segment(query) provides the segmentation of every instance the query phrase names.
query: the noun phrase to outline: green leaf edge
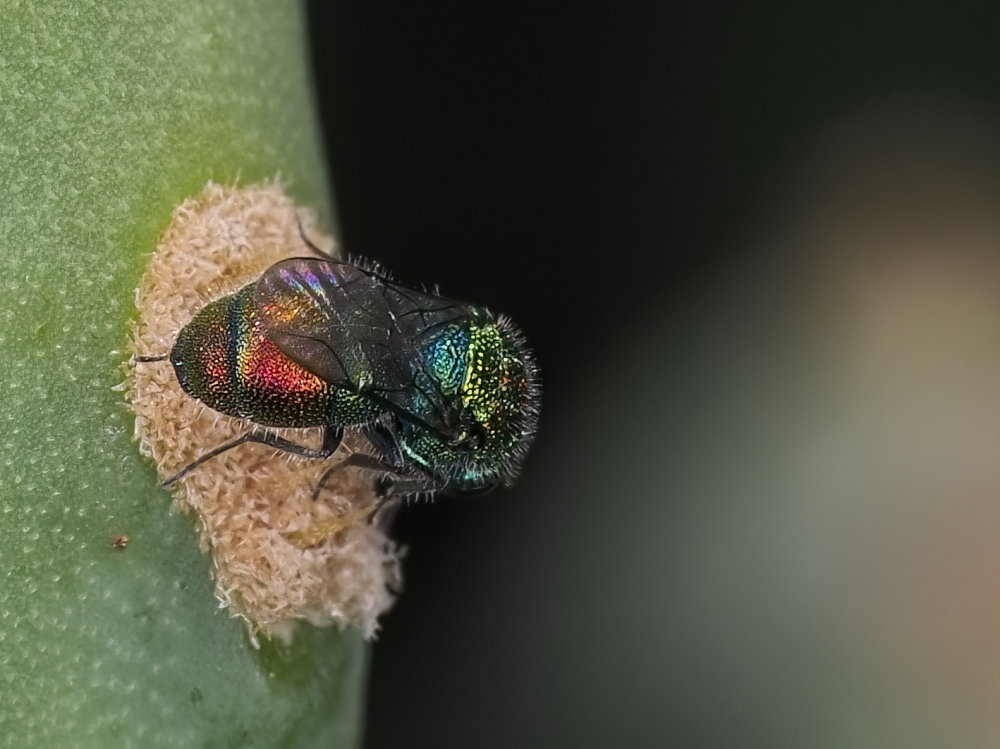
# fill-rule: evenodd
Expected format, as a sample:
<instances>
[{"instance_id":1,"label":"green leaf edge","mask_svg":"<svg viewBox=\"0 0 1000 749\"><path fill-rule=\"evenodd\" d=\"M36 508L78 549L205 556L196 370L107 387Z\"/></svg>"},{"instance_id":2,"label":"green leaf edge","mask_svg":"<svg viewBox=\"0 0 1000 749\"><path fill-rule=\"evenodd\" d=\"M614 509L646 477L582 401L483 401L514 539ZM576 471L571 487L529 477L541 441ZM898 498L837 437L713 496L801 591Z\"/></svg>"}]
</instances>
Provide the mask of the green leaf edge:
<instances>
[{"instance_id":1,"label":"green leaf edge","mask_svg":"<svg viewBox=\"0 0 1000 749\"><path fill-rule=\"evenodd\" d=\"M293 197L330 220L328 195L306 56L304 10L294 2L202 3L195 0L9 3L0 32L0 149L5 175L0 192L0 386L6 391L0 424L0 634L0 746L357 746L368 651L358 633L303 627L291 646L267 641L254 650L243 624L218 608L212 592L209 557L198 548L191 518L171 514L169 498L131 440L132 420L118 391L134 287L174 207L209 181L249 183L280 175ZM126 550L112 549L111 538L125 534L131 539Z\"/></svg>"}]
</instances>

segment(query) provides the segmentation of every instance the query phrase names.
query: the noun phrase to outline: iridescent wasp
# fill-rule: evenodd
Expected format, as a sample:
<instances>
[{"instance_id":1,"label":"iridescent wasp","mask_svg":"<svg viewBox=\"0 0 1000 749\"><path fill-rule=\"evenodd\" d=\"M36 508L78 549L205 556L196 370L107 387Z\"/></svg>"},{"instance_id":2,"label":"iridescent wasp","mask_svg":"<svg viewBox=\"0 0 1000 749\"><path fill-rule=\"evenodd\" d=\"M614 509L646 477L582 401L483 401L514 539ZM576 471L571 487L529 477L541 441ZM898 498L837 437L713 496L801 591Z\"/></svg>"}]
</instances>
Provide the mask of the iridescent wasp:
<instances>
[{"instance_id":1,"label":"iridescent wasp","mask_svg":"<svg viewBox=\"0 0 1000 749\"><path fill-rule=\"evenodd\" d=\"M326 458L335 452L346 430L359 430L371 444L372 454L356 453L326 471L314 491L315 498L333 471L349 465L378 471L381 499L438 491L477 492L512 483L536 432L540 400L539 373L522 335L510 321L485 309L396 284L374 263L338 261L305 240L320 257L284 259L268 268L257 281L204 307L180 332L168 356L135 358L143 362L169 360L184 391L219 412L252 422L249 432L208 452L162 483L170 485L214 456L252 441L307 458ZM322 427L324 437L320 448L306 448L267 431L266 427Z\"/></svg>"}]
</instances>

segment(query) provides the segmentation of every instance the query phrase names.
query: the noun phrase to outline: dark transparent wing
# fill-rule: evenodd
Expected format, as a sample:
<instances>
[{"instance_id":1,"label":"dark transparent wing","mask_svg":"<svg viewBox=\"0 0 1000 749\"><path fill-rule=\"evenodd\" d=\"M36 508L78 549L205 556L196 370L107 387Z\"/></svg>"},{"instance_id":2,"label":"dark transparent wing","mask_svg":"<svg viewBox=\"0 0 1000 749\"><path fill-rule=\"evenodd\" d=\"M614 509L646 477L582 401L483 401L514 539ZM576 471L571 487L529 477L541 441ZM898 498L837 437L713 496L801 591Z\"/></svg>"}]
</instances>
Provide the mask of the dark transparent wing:
<instances>
[{"instance_id":1,"label":"dark transparent wing","mask_svg":"<svg viewBox=\"0 0 1000 749\"><path fill-rule=\"evenodd\" d=\"M255 307L269 338L291 359L328 382L366 394L446 435L456 429L460 403L440 392L428 371L422 345L437 329L473 314L471 307L394 284L375 273L345 262L306 258L295 258L282 261L267 269L255 286ZM416 396L421 400L420 413L414 413Z\"/></svg>"},{"instance_id":2,"label":"dark transparent wing","mask_svg":"<svg viewBox=\"0 0 1000 749\"><path fill-rule=\"evenodd\" d=\"M271 266L257 282L254 297L256 311L268 335L285 354L310 371L332 384L345 385L359 392L378 382L381 387L402 387L409 379L409 372L399 364L399 356L393 353L405 344L394 336L389 311L382 299L383 292L378 278L350 264L325 260L292 258Z\"/></svg>"}]
</instances>

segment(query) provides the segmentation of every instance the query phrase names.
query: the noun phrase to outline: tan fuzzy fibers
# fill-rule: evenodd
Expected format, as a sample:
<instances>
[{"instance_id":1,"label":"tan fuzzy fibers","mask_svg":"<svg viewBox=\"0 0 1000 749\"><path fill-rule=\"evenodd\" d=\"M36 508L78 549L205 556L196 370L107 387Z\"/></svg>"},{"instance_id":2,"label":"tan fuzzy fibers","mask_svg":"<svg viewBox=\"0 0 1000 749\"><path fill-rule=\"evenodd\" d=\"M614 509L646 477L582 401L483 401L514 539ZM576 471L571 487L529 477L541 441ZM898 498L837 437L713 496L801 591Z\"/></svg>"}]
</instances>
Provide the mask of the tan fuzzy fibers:
<instances>
[{"instance_id":1,"label":"tan fuzzy fibers","mask_svg":"<svg viewBox=\"0 0 1000 749\"><path fill-rule=\"evenodd\" d=\"M296 458L259 444L245 444L228 451L198 467L172 487L175 506L197 517L202 548L211 552L217 597L231 612L268 636L288 635L290 623L303 618L316 625L356 625L369 638L377 629L377 617L393 603L389 588L399 587L396 550L380 529L365 521L374 503L371 474L352 470L335 472L318 502L310 498L322 472L360 444L348 438L339 452L325 461ZM301 239L297 221L301 220L307 237L323 248L334 242L315 233L312 214L294 205L279 184L267 183L238 188L209 183L201 194L185 201L175 211L136 293L139 322L134 325L132 349L136 355L154 356L168 353L179 331L207 303L236 291L283 257L315 255ZM217 413L183 392L168 361L136 364L131 368L129 388L141 452L155 461L162 480L212 449L246 432L250 424ZM295 443L319 447L320 429L275 430Z\"/></svg>"}]
</instances>

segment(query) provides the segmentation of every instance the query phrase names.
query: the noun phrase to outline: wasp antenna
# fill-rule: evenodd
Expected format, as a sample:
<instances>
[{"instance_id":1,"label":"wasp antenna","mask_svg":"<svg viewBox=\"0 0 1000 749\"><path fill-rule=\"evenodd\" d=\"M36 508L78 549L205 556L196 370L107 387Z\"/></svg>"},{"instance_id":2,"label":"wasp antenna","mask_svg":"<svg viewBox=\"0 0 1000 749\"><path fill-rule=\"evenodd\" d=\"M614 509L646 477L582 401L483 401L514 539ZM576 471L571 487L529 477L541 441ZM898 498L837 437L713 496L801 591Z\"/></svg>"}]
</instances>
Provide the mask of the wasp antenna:
<instances>
[{"instance_id":1,"label":"wasp antenna","mask_svg":"<svg viewBox=\"0 0 1000 749\"><path fill-rule=\"evenodd\" d=\"M165 355L153 356L139 356L137 355L132 357L132 363L144 363L165 361L169 359L169 354L163 354Z\"/></svg>"}]
</instances>

